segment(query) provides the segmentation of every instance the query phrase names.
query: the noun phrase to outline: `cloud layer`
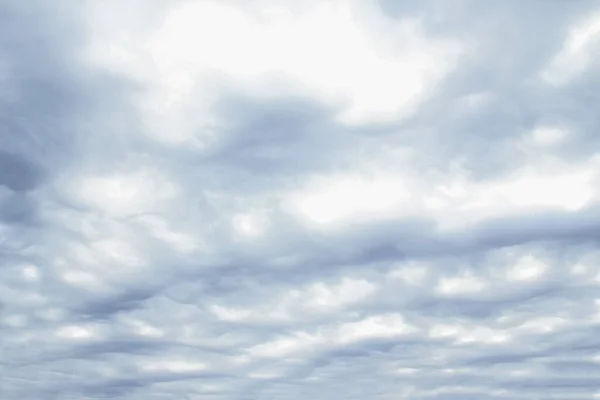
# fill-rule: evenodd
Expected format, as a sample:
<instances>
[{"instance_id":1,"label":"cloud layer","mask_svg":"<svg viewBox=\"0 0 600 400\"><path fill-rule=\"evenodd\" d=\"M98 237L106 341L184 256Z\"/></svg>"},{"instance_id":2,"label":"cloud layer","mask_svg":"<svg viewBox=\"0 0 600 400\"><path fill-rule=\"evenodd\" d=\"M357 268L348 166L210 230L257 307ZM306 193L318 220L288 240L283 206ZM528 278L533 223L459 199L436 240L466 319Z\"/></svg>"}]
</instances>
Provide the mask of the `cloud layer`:
<instances>
[{"instance_id":1,"label":"cloud layer","mask_svg":"<svg viewBox=\"0 0 600 400\"><path fill-rule=\"evenodd\" d=\"M0 354L1 397L8 399L352 399L600 399L600 252L596 241L600 227L600 159L597 114L599 89L600 9L593 1L499 2L495 5L473 1L236 1L108 1L99 2L35 1L0 5Z\"/></svg>"}]
</instances>

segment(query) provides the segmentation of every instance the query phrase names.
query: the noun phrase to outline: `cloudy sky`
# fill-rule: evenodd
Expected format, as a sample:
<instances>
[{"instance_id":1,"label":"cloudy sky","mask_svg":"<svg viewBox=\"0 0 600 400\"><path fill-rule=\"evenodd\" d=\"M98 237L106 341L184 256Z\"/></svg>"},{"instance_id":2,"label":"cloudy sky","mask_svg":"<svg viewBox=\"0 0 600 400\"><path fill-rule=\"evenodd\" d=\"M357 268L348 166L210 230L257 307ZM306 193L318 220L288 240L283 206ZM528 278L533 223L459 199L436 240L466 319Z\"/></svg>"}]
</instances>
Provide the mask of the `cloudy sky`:
<instances>
[{"instance_id":1,"label":"cloudy sky","mask_svg":"<svg viewBox=\"0 0 600 400\"><path fill-rule=\"evenodd\" d=\"M592 399L600 397L600 51L600 3L586 0L302 0L5 0L0 2L0 391L1 399L248 400Z\"/></svg>"}]
</instances>

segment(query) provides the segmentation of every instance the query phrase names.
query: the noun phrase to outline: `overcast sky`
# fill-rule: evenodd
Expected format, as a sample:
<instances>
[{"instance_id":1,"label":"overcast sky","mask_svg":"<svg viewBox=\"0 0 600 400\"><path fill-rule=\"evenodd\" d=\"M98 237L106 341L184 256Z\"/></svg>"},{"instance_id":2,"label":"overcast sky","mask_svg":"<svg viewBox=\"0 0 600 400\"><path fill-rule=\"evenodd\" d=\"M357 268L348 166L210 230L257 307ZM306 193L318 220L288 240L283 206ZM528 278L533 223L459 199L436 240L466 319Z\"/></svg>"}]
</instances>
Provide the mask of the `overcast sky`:
<instances>
[{"instance_id":1,"label":"overcast sky","mask_svg":"<svg viewBox=\"0 0 600 400\"><path fill-rule=\"evenodd\" d=\"M600 399L600 3L586 0L174 0L0 0L0 398L8 400L118 399L123 400L249 400Z\"/></svg>"}]
</instances>

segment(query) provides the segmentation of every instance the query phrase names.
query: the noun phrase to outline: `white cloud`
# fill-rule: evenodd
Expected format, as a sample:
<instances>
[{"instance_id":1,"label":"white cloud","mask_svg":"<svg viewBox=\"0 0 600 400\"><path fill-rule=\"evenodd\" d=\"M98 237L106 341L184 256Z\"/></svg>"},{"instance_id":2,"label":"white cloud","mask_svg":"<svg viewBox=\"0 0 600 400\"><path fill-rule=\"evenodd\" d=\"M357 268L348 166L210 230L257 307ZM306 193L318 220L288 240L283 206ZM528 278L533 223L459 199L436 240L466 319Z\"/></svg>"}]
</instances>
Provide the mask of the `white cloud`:
<instances>
[{"instance_id":1,"label":"white cloud","mask_svg":"<svg viewBox=\"0 0 600 400\"><path fill-rule=\"evenodd\" d=\"M587 16L576 23L570 31L561 51L557 54L548 67L542 74L542 78L547 82L554 85L563 85L576 78L587 70L594 61L594 56L593 51L596 51L597 42L600 31L600 16L597 12Z\"/></svg>"},{"instance_id":2,"label":"white cloud","mask_svg":"<svg viewBox=\"0 0 600 400\"><path fill-rule=\"evenodd\" d=\"M485 289L487 285L486 281L473 275L472 272L465 272L460 275L452 277L444 277L440 279L436 288L439 293L447 296L476 293Z\"/></svg>"},{"instance_id":3,"label":"white cloud","mask_svg":"<svg viewBox=\"0 0 600 400\"><path fill-rule=\"evenodd\" d=\"M415 328L405 322L403 317L398 314L390 314L386 315L372 316L356 322L346 323L339 327L337 335L337 342L344 344L361 340L374 339L384 339L398 337L415 331Z\"/></svg>"},{"instance_id":4,"label":"white cloud","mask_svg":"<svg viewBox=\"0 0 600 400\"><path fill-rule=\"evenodd\" d=\"M568 133L563 129L556 127L543 127L536 128L531 134L531 139L535 144L543 147L557 145L566 139Z\"/></svg>"},{"instance_id":5,"label":"white cloud","mask_svg":"<svg viewBox=\"0 0 600 400\"><path fill-rule=\"evenodd\" d=\"M76 190L76 195L78 199L106 213L118 216L125 216L135 214L139 214L150 211L162 200L172 198L175 194L175 188L157 172L148 170L149 171L121 172L99 176L83 177Z\"/></svg>"},{"instance_id":6,"label":"white cloud","mask_svg":"<svg viewBox=\"0 0 600 400\"><path fill-rule=\"evenodd\" d=\"M163 371L177 373L185 373L202 371L206 369L206 365L198 362L186 360L174 360L165 359L156 361L144 360L141 364L141 369L146 371L155 372L161 372Z\"/></svg>"},{"instance_id":7,"label":"white cloud","mask_svg":"<svg viewBox=\"0 0 600 400\"><path fill-rule=\"evenodd\" d=\"M392 278L399 278L411 285L417 285L421 284L428 274L428 270L427 266L420 263L411 263L411 264L399 267L391 271L388 276Z\"/></svg>"},{"instance_id":8,"label":"white cloud","mask_svg":"<svg viewBox=\"0 0 600 400\"><path fill-rule=\"evenodd\" d=\"M290 337L282 337L269 342L252 347L249 351L249 355L253 357L283 357L300 352L309 352L317 346L323 343L325 339L319 336L314 336L304 332L300 332Z\"/></svg>"},{"instance_id":9,"label":"white cloud","mask_svg":"<svg viewBox=\"0 0 600 400\"><path fill-rule=\"evenodd\" d=\"M374 6L364 2L328 1L307 4L301 13L295 14L293 3L272 7L260 5L252 12L233 3L209 1L190 1L177 3L168 11L160 28L143 38L131 33L126 38L109 36L103 31L97 34L94 58L111 59L110 66L139 79L149 79L155 84L141 104L149 130L161 141L173 144L190 144L201 147L211 145L214 126L220 124L211 110L218 97L216 82L223 82L259 97L298 94L312 97L325 104L341 108L336 119L347 124L363 124L393 121L414 113L415 109L454 67L462 50L459 42L451 39L427 38L417 19L398 21L389 18ZM156 68L152 71L132 59L152 60Z\"/></svg>"},{"instance_id":10,"label":"white cloud","mask_svg":"<svg viewBox=\"0 0 600 400\"><path fill-rule=\"evenodd\" d=\"M510 266L507 270L507 279L511 281L530 281L539 279L548 269L548 265L543 261L532 255L527 255L519 259L515 264Z\"/></svg>"},{"instance_id":11,"label":"white cloud","mask_svg":"<svg viewBox=\"0 0 600 400\"><path fill-rule=\"evenodd\" d=\"M316 188L294 196L292 203L300 214L311 222L329 225L338 223L342 221L351 219L356 221L358 215L368 218L384 217L402 206L410 196L404 185L406 184L400 179L391 177L343 176L334 176L318 180L315 184Z\"/></svg>"},{"instance_id":12,"label":"white cloud","mask_svg":"<svg viewBox=\"0 0 600 400\"><path fill-rule=\"evenodd\" d=\"M57 335L61 338L73 340L78 340L93 339L98 336L97 329L92 326L78 326L68 326L61 328L57 331Z\"/></svg>"}]
</instances>

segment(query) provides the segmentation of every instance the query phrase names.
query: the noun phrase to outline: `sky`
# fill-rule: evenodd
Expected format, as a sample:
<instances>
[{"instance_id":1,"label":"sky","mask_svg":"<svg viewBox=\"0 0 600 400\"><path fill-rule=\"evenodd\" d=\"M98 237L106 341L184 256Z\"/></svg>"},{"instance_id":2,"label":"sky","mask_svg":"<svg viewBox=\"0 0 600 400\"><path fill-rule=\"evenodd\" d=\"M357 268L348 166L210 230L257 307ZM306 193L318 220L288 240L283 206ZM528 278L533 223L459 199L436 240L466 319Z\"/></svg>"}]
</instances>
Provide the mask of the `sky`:
<instances>
[{"instance_id":1,"label":"sky","mask_svg":"<svg viewBox=\"0 0 600 400\"><path fill-rule=\"evenodd\" d=\"M0 1L0 395L1 399L238 400L310 400L600 399L600 120L600 3L589 0L403 0L80 0Z\"/></svg>"}]
</instances>

